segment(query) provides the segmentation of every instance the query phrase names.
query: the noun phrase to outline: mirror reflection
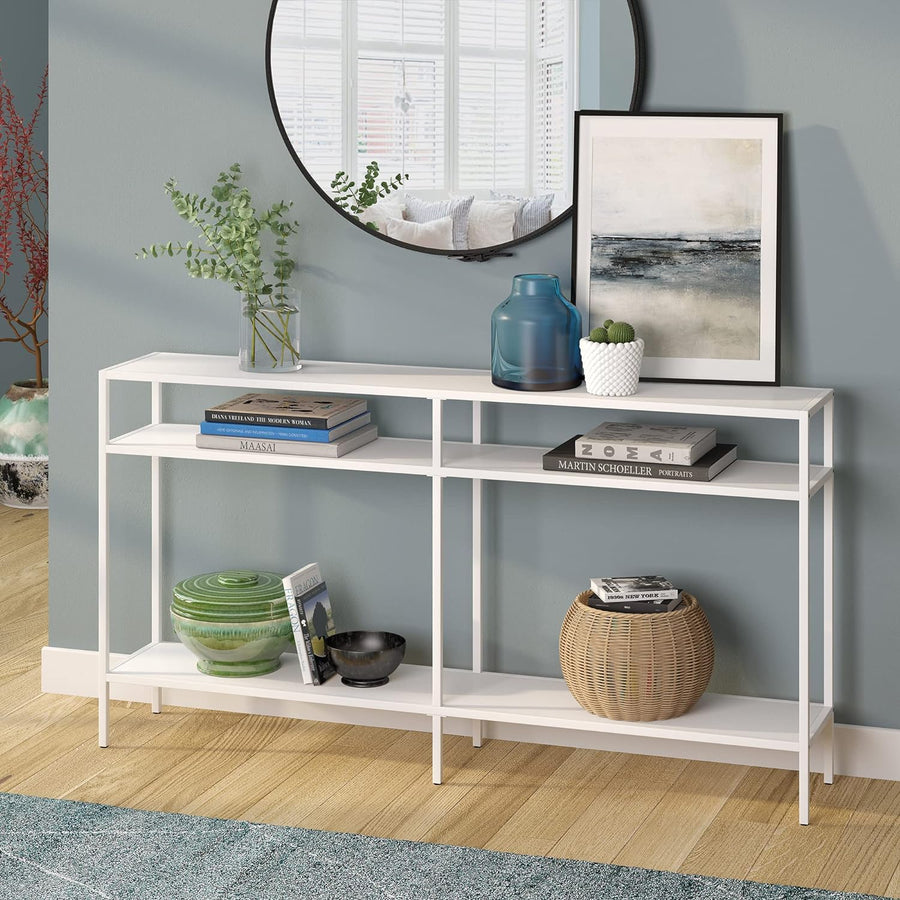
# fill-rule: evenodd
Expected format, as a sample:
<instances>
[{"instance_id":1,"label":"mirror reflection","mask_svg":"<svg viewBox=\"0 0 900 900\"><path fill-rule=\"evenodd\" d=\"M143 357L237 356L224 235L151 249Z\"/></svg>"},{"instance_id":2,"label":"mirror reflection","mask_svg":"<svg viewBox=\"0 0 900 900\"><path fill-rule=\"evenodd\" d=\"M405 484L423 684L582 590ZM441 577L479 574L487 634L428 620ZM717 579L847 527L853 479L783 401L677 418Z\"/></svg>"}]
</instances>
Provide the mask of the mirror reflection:
<instances>
[{"instance_id":1,"label":"mirror reflection","mask_svg":"<svg viewBox=\"0 0 900 900\"><path fill-rule=\"evenodd\" d=\"M271 91L284 133L307 176L340 208L370 230L397 241L437 251L456 252L507 244L544 227L572 205L573 112L578 106L578 0L277 0L273 10L269 48Z\"/></svg>"}]
</instances>

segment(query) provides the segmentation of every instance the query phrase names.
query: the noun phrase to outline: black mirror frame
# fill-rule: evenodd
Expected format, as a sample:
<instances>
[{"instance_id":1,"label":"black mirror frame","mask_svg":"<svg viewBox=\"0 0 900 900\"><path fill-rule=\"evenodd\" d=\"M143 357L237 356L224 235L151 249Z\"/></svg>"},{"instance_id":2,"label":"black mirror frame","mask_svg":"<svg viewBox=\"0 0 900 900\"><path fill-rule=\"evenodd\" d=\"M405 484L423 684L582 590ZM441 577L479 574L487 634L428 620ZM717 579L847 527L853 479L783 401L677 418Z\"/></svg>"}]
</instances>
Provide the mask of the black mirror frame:
<instances>
[{"instance_id":1,"label":"black mirror frame","mask_svg":"<svg viewBox=\"0 0 900 900\"><path fill-rule=\"evenodd\" d=\"M573 206L569 207L546 225L518 239L494 246L461 251L427 248L398 240L368 228L356 217L341 209L310 174L298 156L287 134L276 102L271 69L271 43L274 20L278 0L272 0L266 30L265 59L267 85L271 105L280 134L293 160L306 179L331 208L347 220L370 235L395 246L423 253L466 261L486 261L495 257L513 256L512 249L548 232L573 216ZM639 111L643 98L645 59L645 35L642 18L638 5L638 0L626 0L629 10L633 29L635 64L633 89L628 112Z\"/></svg>"}]
</instances>

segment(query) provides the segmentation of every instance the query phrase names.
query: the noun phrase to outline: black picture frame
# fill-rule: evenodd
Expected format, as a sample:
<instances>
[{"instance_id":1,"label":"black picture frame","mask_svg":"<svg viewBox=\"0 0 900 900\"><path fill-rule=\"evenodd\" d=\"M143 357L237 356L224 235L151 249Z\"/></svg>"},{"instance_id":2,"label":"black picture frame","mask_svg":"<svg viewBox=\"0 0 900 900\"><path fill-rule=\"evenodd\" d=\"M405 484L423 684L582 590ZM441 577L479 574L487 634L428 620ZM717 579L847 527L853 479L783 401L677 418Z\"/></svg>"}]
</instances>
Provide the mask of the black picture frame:
<instances>
[{"instance_id":1,"label":"black picture frame","mask_svg":"<svg viewBox=\"0 0 900 900\"><path fill-rule=\"evenodd\" d=\"M631 322L646 345L641 371L641 381L704 382L723 384L780 385L780 352L783 114L763 112L686 112L626 113L604 110L576 112L572 260L572 300L582 311L586 333L609 317ZM753 316L757 316L755 356L753 341Z\"/></svg>"},{"instance_id":2,"label":"black picture frame","mask_svg":"<svg viewBox=\"0 0 900 900\"><path fill-rule=\"evenodd\" d=\"M552 230L573 216L574 204L553 219L546 225L512 241L497 245L469 250L449 250L428 248L401 241L369 228L356 217L336 205L331 197L318 183L304 165L291 142L278 109L271 68L271 51L272 33L276 10L279 0L272 0L267 21L265 45L265 66L268 92L271 106L278 130L291 157L300 171L319 196L338 214L369 235L389 244L423 253L469 261L485 262L495 257L512 256L515 248ZM634 41L634 78L629 111L639 110L642 102L645 80L645 31L638 0L626 0L631 21Z\"/></svg>"}]
</instances>

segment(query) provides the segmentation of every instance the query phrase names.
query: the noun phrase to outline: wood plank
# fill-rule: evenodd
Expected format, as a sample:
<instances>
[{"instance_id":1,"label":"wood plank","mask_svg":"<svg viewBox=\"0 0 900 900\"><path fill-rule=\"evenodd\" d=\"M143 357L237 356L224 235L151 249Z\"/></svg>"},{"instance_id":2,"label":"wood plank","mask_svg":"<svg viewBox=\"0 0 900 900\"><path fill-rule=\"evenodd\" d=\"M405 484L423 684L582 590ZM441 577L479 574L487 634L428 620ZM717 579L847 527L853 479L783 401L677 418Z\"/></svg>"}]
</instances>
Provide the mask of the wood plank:
<instances>
[{"instance_id":1,"label":"wood plank","mask_svg":"<svg viewBox=\"0 0 900 900\"><path fill-rule=\"evenodd\" d=\"M836 890L851 890L882 895L888 887L900 858L900 782L878 780L868 782L844 830L841 840L825 864L821 876L827 882L837 885Z\"/></svg>"},{"instance_id":2,"label":"wood plank","mask_svg":"<svg viewBox=\"0 0 900 900\"><path fill-rule=\"evenodd\" d=\"M33 739L46 728L89 702L85 698L61 695L41 694L38 691L37 695L0 716L0 754L4 754L23 741ZM15 680L32 679L39 688L39 672L33 671Z\"/></svg>"},{"instance_id":3,"label":"wood plank","mask_svg":"<svg viewBox=\"0 0 900 900\"><path fill-rule=\"evenodd\" d=\"M763 848L775 832L797 794L796 773L775 769L751 768L727 798L720 811L695 843L679 868L681 872L745 880Z\"/></svg>"},{"instance_id":4,"label":"wood plank","mask_svg":"<svg viewBox=\"0 0 900 900\"><path fill-rule=\"evenodd\" d=\"M747 768L730 764L690 762L612 861L618 865L641 866L675 871L679 868L693 845L719 812L728 796L747 772Z\"/></svg>"},{"instance_id":5,"label":"wood plank","mask_svg":"<svg viewBox=\"0 0 900 900\"><path fill-rule=\"evenodd\" d=\"M286 730L273 738L267 746L226 774L206 790L184 803L180 811L192 814L233 819L247 818L248 809L277 792L283 782L308 764L311 757L348 732L353 726L334 723L324 723L301 720L285 720L290 724Z\"/></svg>"},{"instance_id":6,"label":"wood plank","mask_svg":"<svg viewBox=\"0 0 900 900\"><path fill-rule=\"evenodd\" d=\"M236 767L254 758L270 740L287 730L291 723L284 718L261 716L242 716L227 729L211 727L209 738L201 747L193 746L190 755L173 762L171 766L151 783L145 784L130 794L127 801L128 805L163 812L179 812L184 804L207 790Z\"/></svg>"},{"instance_id":7,"label":"wood plank","mask_svg":"<svg viewBox=\"0 0 900 900\"><path fill-rule=\"evenodd\" d=\"M65 753L97 734L97 704L82 698L82 703L42 728L38 733L24 737L16 744L7 747L0 758L0 776L7 781L6 791L18 780L22 780L30 772L43 768Z\"/></svg>"},{"instance_id":8,"label":"wood plank","mask_svg":"<svg viewBox=\"0 0 900 900\"><path fill-rule=\"evenodd\" d=\"M2 713L0 717L0 733L2 733L4 719L16 710L41 696L41 673L38 667L34 666L27 671L11 676L7 679L0 679L0 709Z\"/></svg>"},{"instance_id":9,"label":"wood plank","mask_svg":"<svg viewBox=\"0 0 900 900\"><path fill-rule=\"evenodd\" d=\"M30 616L41 615L44 623L44 632L46 628L48 603L48 583L45 576L44 581L39 581L29 584L23 584L20 590L11 592L8 597L0 598L0 603L8 617L5 621L11 623Z\"/></svg>"},{"instance_id":10,"label":"wood plank","mask_svg":"<svg viewBox=\"0 0 900 900\"><path fill-rule=\"evenodd\" d=\"M298 824L309 828L360 833L388 802L417 778L421 781L429 780L431 735L423 732L401 732L399 738L391 743L383 752L355 772L350 779L320 803L318 807L307 806ZM432 785L435 790L441 789Z\"/></svg>"},{"instance_id":11,"label":"wood plank","mask_svg":"<svg viewBox=\"0 0 900 900\"><path fill-rule=\"evenodd\" d=\"M489 740L480 748L474 748L470 737L451 735L444 738L443 784L439 786L432 785L430 771L426 771L423 776L414 780L383 807L381 811L362 828L360 833L382 837L407 840L424 840L427 833L438 825L455 805L499 763L516 746L513 742ZM498 821L502 820L505 811L497 809Z\"/></svg>"},{"instance_id":12,"label":"wood plank","mask_svg":"<svg viewBox=\"0 0 900 900\"><path fill-rule=\"evenodd\" d=\"M0 588L0 600L4 613L4 623L12 622L43 611L46 616L48 575L47 543L46 536L43 540L13 549L0 559L0 571L2 571L2 588Z\"/></svg>"},{"instance_id":13,"label":"wood plank","mask_svg":"<svg viewBox=\"0 0 900 900\"><path fill-rule=\"evenodd\" d=\"M0 566L7 554L22 547L42 541L46 544L48 531L48 510L41 510L19 509L0 505Z\"/></svg>"},{"instance_id":14,"label":"wood plank","mask_svg":"<svg viewBox=\"0 0 900 900\"><path fill-rule=\"evenodd\" d=\"M0 674L7 659L18 654L24 646L33 646L38 641L46 642L47 628L47 614L44 610L5 624L0 631Z\"/></svg>"},{"instance_id":15,"label":"wood plank","mask_svg":"<svg viewBox=\"0 0 900 900\"><path fill-rule=\"evenodd\" d=\"M629 756L613 778L596 791L590 804L553 846L547 855L603 862L611 862L686 767L687 762L683 760L640 756Z\"/></svg>"},{"instance_id":16,"label":"wood plank","mask_svg":"<svg viewBox=\"0 0 900 900\"><path fill-rule=\"evenodd\" d=\"M131 748L123 755L111 756L112 763L82 784L69 795L71 799L121 806L136 806L139 797L146 801L143 808L152 809L152 785L166 778L174 766L221 739L224 730L223 725L233 714L192 710L190 715L181 718L139 747ZM115 734L111 746L115 746Z\"/></svg>"},{"instance_id":17,"label":"wood plank","mask_svg":"<svg viewBox=\"0 0 900 900\"><path fill-rule=\"evenodd\" d=\"M489 849L505 852L547 855L586 810L597 794L615 777L628 758L623 754L586 750L575 750L543 784L510 816L506 820L485 846Z\"/></svg>"},{"instance_id":18,"label":"wood plank","mask_svg":"<svg viewBox=\"0 0 900 900\"><path fill-rule=\"evenodd\" d=\"M16 653L5 657L0 662L0 709L10 709L12 698L5 695L3 685L29 673L33 673L40 664L42 648L45 644L45 639L42 635L23 641Z\"/></svg>"},{"instance_id":19,"label":"wood plank","mask_svg":"<svg viewBox=\"0 0 900 900\"><path fill-rule=\"evenodd\" d=\"M309 756L306 765L291 772L271 794L262 798L245 811L243 819L282 825L297 826L307 821L307 813L317 808L373 760L386 753L392 744L401 738L404 732L380 728L355 727L328 744L321 752Z\"/></svg>"},{"instance_id":20,"label":"wood plank","mask_svg":"<svg viewBox=\"0 0 900 900\"><path fill-rule=\"evenodd\" d=\"M815 775L811 784L811 823L807 826L798 825L798 799L794 796L781 821L747 874L747 878L765 882L818 887L840 891L843 879L824 876L824 871L831 857L841 845L847 825L862 796L864 781L845 776L836 778L833 785L824 785L820 775Z\"/></svg>"},{"instance_id":21,"label":"wood plank","mask_svg":"<svg viewBox=\"0 0 900 900\"><path fill-rule=\"evenodd\" d=\"M570 748L516 743L510 752L497 761L496 765L453 806L442 819L426 832L423 839L430 842L477 847L484 847L498 831L502 824L498 819L499 809L510 815L522 806L549 776L557 770L574 751Z\"/></svg>"},{"instance_id":22,"label":"wood plank","mask_svg":"<svg viewBox=\"0 0 900 900\"><path fill-rule=\"evenodd\" d=\"M77 799L73 793L81 785L111 766L120 758L177 722L183 714L166 711L160 715L150 715L145 704L134 709L128 704L113 702L110 709L110 723L116 730L116 743L108 748L99 748L97 741L97 726L96 703L90 704L92 725L85 740L65 751L62 745L47 748L52 760L41 768L35 764L29 765L24 760L21 768L13 771L11 783L2 787L10 792L40 796Z\"/></svg>"},{"instance_id":23,"label":"wood plank","mask_svg":"<svg viewBox=\"0 0 900 900\"><path fill-rule=\"evenodd\" d=\"M886 889L885 894L887 897L896 898L900 898L900 861L898 861L897 867Z\"/></svg>"}]
</instances>

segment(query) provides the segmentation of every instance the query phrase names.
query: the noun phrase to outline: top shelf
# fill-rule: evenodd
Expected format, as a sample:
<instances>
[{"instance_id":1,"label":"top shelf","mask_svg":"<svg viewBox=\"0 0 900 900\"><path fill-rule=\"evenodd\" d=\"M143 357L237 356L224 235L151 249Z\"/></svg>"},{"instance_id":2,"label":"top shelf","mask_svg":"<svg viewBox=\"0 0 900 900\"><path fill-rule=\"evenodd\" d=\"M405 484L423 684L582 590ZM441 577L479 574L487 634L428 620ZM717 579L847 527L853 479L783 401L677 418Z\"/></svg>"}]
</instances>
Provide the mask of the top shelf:
<instances>
[{"instance_id":1,"label":"top shelf","mask_svg":"<svg viewBox=\"0 0 900 900\"><path fill-rule=\"evenodd\" d=\"M237 357L173 353L154 353L103 369L100 373L110 380L232 387L244 390L263 389L450 400L514 403L533 405L719 415L777 419L797 419L812 415L826 403L833 393L830 389L717 384L640 382L637 393L627 397L601 397L587 393L584 385L567 391L521 392L493 386L488 370L315 361L304 361L302 369L294 373L270 374L245 372L238 368Z\"/></svg>"}]
</instances>

